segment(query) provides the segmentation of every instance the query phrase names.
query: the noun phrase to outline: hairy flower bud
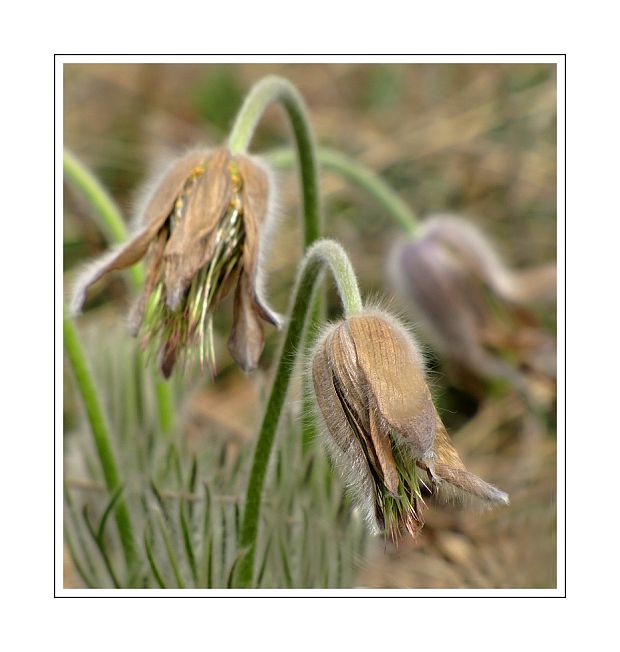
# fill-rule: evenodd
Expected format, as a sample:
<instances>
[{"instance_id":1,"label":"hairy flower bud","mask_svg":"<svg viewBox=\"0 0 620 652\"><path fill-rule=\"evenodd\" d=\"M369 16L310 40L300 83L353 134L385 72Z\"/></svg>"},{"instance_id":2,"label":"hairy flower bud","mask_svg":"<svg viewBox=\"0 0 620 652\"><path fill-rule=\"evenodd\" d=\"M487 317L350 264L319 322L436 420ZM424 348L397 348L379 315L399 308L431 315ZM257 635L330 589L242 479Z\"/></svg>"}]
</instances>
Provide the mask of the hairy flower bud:
<instances>
[{"instance_id":1,"label":"hairy flower bud","mask_svg":"<svg viewBox=\"0 0 620 652\"><path fill-rule=\"evenodd\" d=\"M278 320L261 299L257 287L259 234L268 216L269 183L265 171L246 156L233 156L225 147L209 152L191 152L170 167L157 186L145 208L141 227L128 242L99 260L78 279L73 302L74 311L81 308L89 286L110 271L125 268L145 257L147 268L144 292L130 315L132 329L136 334L142 326L142 346L158 350L162 374L169 376L180 353L197 350L201 364L213 365L212 316L218 305L236 282L233 327L228 347L236 362L245 370L255 368L263 348L263 320L278 326Z\"/></svg>"},{"instance_id":2,"label":"hairy flower bud","mask_svg":"<svg viewBox=\"0 0 620 652\"><path fill-rule=\"evenodd\" d=\"M507 502L507 495L466 470L451 442L436 410L425 378L422 358L416 345L408 333L396 320L382 313L364 312L331 326L318 342L312 357L312 379L319 412L326 426L326 442L330 453L357 497L371 524L396 542L405 530L414 538L423 524L421 484L432 492L439 491L447 483L455 493L464 492L488 502Z\"/></svg>"},{"instance_id":3,"label":"hairy flower bud","mask_svg":"<svg viewBox=\"0 0 620 652\"><path fill-rule=\"evenodd\" d=\"M523 384L518 368L533 369L545 377L554 378L554 344L537 326L534 317L524 306L537 299L548 300L555 296L556 270L553 264L517 272L510 270L504 265L482 233L463 219L448 215L438 215L425 221L416 240L401 244L393 255L391 269L392 279L402 295L412 302L416 318L429 341L457 372L478 378L504 378L517 387Z\"/></svg>"}]
</instances>

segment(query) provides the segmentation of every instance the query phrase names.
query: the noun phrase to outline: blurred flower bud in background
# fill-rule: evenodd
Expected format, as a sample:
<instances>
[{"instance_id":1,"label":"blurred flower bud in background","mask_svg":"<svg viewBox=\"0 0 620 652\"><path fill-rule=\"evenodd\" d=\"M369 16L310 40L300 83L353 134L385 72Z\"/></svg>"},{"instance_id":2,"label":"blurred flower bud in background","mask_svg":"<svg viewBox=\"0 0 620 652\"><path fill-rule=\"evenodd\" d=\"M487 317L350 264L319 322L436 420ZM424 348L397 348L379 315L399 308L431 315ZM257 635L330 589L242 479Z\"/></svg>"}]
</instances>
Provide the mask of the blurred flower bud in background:
<instances>
[{"instance_id":1,"label":"blurred flower bud in background","mask_svg":"<svg viewBox=\"0 0 620 652\"><path fill-rule=\"evenodd\" d=\"M141 226L129 241L94 263L78 278L72 304L74 311L79 311L84 303L88 287L110 271L125 268L144 258L146 263L146 279L143 293L131 313L130 322L134 334L141 330L143 348L158 352L162 375L169 377L178 358L184 353L186 361L196 356L202 365L214 366L212 316L218 305L236 282L233 326L228 345L233 358L246 371L256 366L264 345L262 320L278 326L278 320L260 297L258 288L259 236L269 216L269 202L273 193L266 171L245 155L233 157L226 148L188 153L173 164L154 187L141 217Z\"/></svg>"},{"instance_id":2,"label":"blurred flower bud in background","mask_svg":"<svg viewBox=\"0 0 620 652\"><path fill-rule=\"evenodd\" d=\"M396 543L405 531L415 538L424 523L422 486L429 492L454 497L469 495L489 504L509 502L506 494L467 471L453 446L436 410L425 378L423 361L416 344L406 330L392 317L384 313L365 312L332 325L319 339L312 358L312 379L319 413L325 424L325 442L332 458L343 474L372 528L383 533Z\"/></svg>"},{"instance_id":3,"label":"blurred flower bud in background","mask_svg":"<svg viewBox=\"0 0 620 652\"><path fill-rule=\"evenodd\" d=\"M556 367L555 340L541 329L531 309L536 302L553 302L556 297L556 264L548 264L519 271L508 269L480 230L464 219L450 215L436 215L429 218L421 225L417 239L398 244L394 249L390 263L390 277L397 291L411 306L422 333L448 366L456 379L470 388L479 386L481 380L503 379L518 389L534 391L539 397L550 394L555 383Z\"/></svg>"}]
</instances>

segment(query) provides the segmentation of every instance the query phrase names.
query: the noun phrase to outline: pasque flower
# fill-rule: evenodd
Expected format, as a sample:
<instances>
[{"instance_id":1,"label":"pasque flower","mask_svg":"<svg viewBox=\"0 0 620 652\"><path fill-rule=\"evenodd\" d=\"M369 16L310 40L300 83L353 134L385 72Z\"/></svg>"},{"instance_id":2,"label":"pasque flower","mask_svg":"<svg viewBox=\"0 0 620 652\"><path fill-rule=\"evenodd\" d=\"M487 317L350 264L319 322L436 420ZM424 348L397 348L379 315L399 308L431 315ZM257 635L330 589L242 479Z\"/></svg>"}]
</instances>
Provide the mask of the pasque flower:
<instances>
[{"instance_id":1,"label":"pasque flower","mask_svg":"<svg viewBox=\"0 0 620 652\"><path fill-rule=\"evenodd\" d=\"M259 235L267 220L271 189L266 171L248 156L233 156L225 147L211 151L193 151L174 163L164 175L146 204L140 227L129 241L94 263L78 278L72 306L78 311L84 302L87 288L108 272L128 267L143 258L146 262L146 278L144 290L130 316L131 327L136 334L141 329L143 346L157 350L163 375L169 377L178 358L185 353L198 354L201 363L213 364L212 318L214 310L236 282L232 331L228 344L232 356L245 371L256 366L264 345L262 320L278 326L278 319L261 298L258 288Z\"/></svg>"},{"instance_id":2,"label":"pasque flower","mask_svg":"<svg viewBox=\"0 0 620 652\"><path fill-rule=\"evenodd\" d=\"M393 255L391 269L393 280L403 296L412 303L415 317L426 337L459 376L473 378L502 378L517 386L523 384L521 372L530 370L550 379L555 375L554 343L538 326L530 309L532 302L552 300L556 295L556 265L549 264L518 271L509 269L502 261L481 231L462 218L450 215L439 215L428 218L423 224L416 239L399 244Z\"/></svg>"},{"instance_id":3,"label":"pasque flower","mask_svg":"<svg viewBox=\"0 0 620 652\"><path fill-rule=\"evenodd\" d=\"M366 311L331 326L319 340L312 357L312 377L318 410L325 423L325 440L333 460L341 470L371 525L396 542L407 531L414 538L424 522L422 511L424 504L421 487L426 487L430 492L456 496L470 495L488 503L508 503L507 495L466 470L435 408L424 374L423 360L413 339L395 319L384 313Z\"/></svg>"}]
</instances>

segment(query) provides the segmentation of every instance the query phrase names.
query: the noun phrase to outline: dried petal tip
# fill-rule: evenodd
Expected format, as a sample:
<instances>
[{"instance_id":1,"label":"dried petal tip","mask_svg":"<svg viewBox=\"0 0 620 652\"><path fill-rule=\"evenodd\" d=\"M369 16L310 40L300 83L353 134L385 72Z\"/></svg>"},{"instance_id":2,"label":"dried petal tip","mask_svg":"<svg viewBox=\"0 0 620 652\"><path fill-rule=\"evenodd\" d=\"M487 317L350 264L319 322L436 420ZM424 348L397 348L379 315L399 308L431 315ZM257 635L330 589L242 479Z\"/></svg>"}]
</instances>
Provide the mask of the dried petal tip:
<instances>
[{"instance_id":1,"label":"dried petal tip","mask_svg":"<svg viewBox=\"0 0 620 652\"><path fill-rule=\"evenodd\" d=\"M467 470L453 444L439 415L435 411L436 425L436 436L432 454L421 463L431 479L437 494L445 498L461 500L470 499L484 506L492 506L498 504L509 504L509 495Z\"/></svg>"},{"instance_id":2,"label":"dried petal tip","mask_svg":"<svg viewBox=\"0 0 620 652\"><path fill-rule=\"evenodd\" d=\"M201 365L214 366L214 354L212 318L218 305L236 283L233 330L229 342L230 351L237 363L246 371L256 367L263 348L263 321L278 324L277 319L261 301L256 286L259 251L259 234L267 218L269 187L266 172L246 156L233 157L227 149L221 148L211 152L194 152L182 158L170 168L157 187L145 209L142 228L129 242L94 265L81 279L75 294L79 306L83 302L87 288L107 272L126 267L145 257L147 270L144 291L130 318L132 328L136 333L141 329L143 347L158 352L162 373L168 378L179 357L190 358L197 355Z\"/></svg>"},{"instance_id":3,"label":"dried petal tip","mask_svg":"<svg viewBox=\"0 0 620 652\"><path fill-rule=\"evenodd\" d=\"M312 379L319 412L326 426L326 442L331 455L359 500L373 526L395 542L407 531L414 539L424 524L422 487L432 494L444 483L492 502L508 502L505 494L466 471L450 441L433 404L418 349L408 333L397 321L382 313L362 313L332 326L317 343L312 360Z\"/></svg>"},{"instance_id":4,"label":"dried petal tip","mask_svg":"<svg viewBox=\"0 0 620 652\"><path fill-rule=\"evenodd\" d=\"M492 504L497 503L509 504L509 495L481 479L463 468L455 468L445 464L437 463L433 467L436 477L450 484L454 488L459 490L486 503Z\"/></svg>"}]
</instances>

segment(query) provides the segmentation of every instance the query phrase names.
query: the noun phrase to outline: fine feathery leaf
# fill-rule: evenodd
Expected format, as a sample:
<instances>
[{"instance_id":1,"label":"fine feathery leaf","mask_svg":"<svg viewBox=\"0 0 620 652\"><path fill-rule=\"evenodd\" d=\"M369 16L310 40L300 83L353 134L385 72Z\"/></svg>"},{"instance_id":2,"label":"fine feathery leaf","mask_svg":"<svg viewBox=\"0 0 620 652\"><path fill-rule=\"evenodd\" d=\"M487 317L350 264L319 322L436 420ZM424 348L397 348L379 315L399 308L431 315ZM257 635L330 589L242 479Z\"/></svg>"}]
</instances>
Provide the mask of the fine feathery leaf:
<instances>
[{"instance_id":1,"label":"fine feathery leaf","mask_svg":"<svg viewBox=\"0 0 620 652\"><path fill-rule=\"evenodd\" d=\"M203 483L204 491L204 512L202 534L202 551L203 569L201 585L211 588L213 585L213 540L212 523L211 496L209 486L207 482Z\"/></svg>"},{"instance_id":2,"label":"fine feathery leaf","mask_svg":"<svg viewBox=\"0 0 620 652\"><path fill-rule=\"evenodd\" d=\"M282 539L280 539L279 542L280 553L286 586L288 588L293 588L293 579L291 571L291 567L289 561L289 556L285 545L284 544Z\"/></svg>"},{"instance_id":3,"label":"fine feathery leaf","mask_svg":"<svg viewBox=\"0 0 620 652\"><path fill-rule=\"evenodd\" d=\"M234 576L236 570L239 563L244 556L247 552L247 548L241 548L237 553L230 568L227 578L226 587L229 588L233 588Z\"/></svg>"},{"instance_id":4,"label":"fine feathery leaf","mask_svg":"<svg viewBox=\"0 0 620 652\"><path fill-rule=\"evenodd\" d=\"M263 560L259 569L259 572L257 576L257 580L256 584L257 588L261 588L262 586L267 568L272 540L272 536L269 536L266 544L263 556Z\"/></svg>"},{"instance_id":5,"label":"fine feathery leaf","mask_svg":"<svg viewBox=\"0 0 620 652\"><path fill-rule=\"evenodd\" d=\"M112 496L104 512L100 521L99 526L97 533L97 538L99 541L103 541L105 531L105 527L109 516L116 505L122 494L124 488L121 484L116 490Z\"/></svg>"},{"instance_id":6,"label":"fine feathery leaf","mask_svg":"<svg viewBox=\"0 0 620 652\"><path fill-rule=\"evenodd\" d=\"M93 577L96 586L99 585L99 579L97 571L91 555L91 546L84 536L83 530L83 526L78 515L69 490L65 483L64 492L70 522L75 532L77 543L80 549L82 557L86 565L90 577Z\"/></svg>"},{"instance_id":7,"label":"fine feathery leaf","mask_svg":"<svg viewBox=\"0 0 620 652\"><path fill-rule=\"evenodd\" d=\"M67 545L72 563L85 585L89 588L97 588L97 581L89 575L84 569L81 563L71 536L67 528L64 528L64 539Z\"/></svg>"},{"instance_id":8,"label":"fine feathery leaf","mask_svg":"<svg viewBox=\"0 0 620 652\"><path fill-rule=\"evenodd\" d=\"M87 529L98 548L111 580L115 588L120 588L120 583L114 570L105 545L103 539L99 539L96 531L90 520L89 514L88 505L84 505L82 512L83 519L86 525Z\"/></svg>"},{"instance_id":9,"label":"fine feathery leaf","mask_svg":"<svg viewBox=\"0 0 620 652\"><path fill-rule=\"evenodd\" d=\"M186 586L180 571L178 558L171 540L169 531L165 520L161 513L157 513L157 518L160 531L168 557L178 588L185 588Z\"/></svg>"},{"instance_id":10,"label":"fine feathery leaf","mask_svg":"<svg viewBox=\"0 0 620 652\"><path fill-rule=\"evenodd\" d=\"M179 515L184 547L186 553L187 559L195 586L198 586L198 573L195 554L194 552L192 538L185 512L186 512L186 503L182 499L179 506Z\"/></svg>"},{"instance_id":11,"label":"fine feathery leaf","mask_svg":"<svg viewBox=\"0 0 620 652\"><path fill-rule=\"evenodd\" d=\"M155 579L160 588L167 588L163 576L158 567L153 551L152 545L150 539L152 536L152 529L150 524L148 524L144 533L144 543L147 559L152 572Z\"/></svg>"}]
</instances>

